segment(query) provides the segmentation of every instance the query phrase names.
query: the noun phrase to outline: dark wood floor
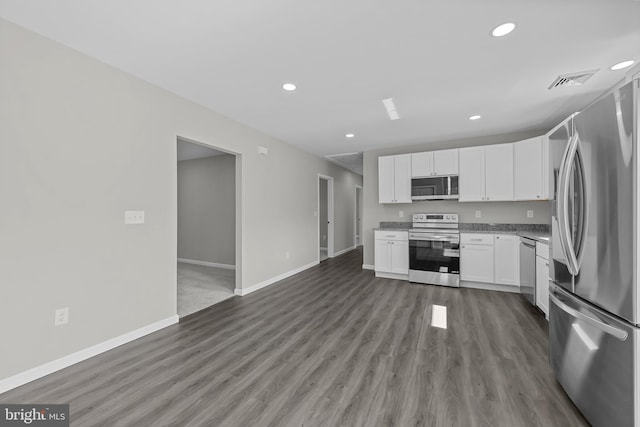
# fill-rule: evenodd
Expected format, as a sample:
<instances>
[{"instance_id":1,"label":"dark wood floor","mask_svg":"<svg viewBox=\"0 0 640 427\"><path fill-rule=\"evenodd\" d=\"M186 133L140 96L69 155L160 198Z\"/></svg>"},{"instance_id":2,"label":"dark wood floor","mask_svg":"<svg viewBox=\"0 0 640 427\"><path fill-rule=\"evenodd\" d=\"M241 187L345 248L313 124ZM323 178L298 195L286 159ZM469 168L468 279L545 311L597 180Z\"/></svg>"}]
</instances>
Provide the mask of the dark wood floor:
<instances>
[{"instance_id":1,"label":"dark wood floor","mask_svg":"<svg viewBox=\"0 0 640 427\"><path fill-rule=\"evenodd\" d=\"M182 319L180 323L29 384L1 395L0 403L70 403L73 426L392 426L588 426L555 381L547 362L547 327L543 317L524 302L519 295L470 289L454 289L375 278L371 271L361 271L362 254L357 249L248 296L236 297ZM448 306L448 329L430 327L432 304Z\"/></svg>"}]
</instances>

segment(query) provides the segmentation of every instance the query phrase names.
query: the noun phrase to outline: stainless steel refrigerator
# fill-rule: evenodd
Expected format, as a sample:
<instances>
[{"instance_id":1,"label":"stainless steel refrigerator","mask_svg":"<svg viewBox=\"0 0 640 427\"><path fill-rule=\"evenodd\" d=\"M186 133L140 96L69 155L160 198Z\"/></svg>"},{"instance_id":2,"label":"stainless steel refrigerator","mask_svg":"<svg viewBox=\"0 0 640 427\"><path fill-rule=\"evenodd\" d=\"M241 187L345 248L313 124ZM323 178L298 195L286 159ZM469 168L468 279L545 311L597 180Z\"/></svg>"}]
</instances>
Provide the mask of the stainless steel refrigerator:
<instances>
[{"instance_id":1,"label":"stainless steel refrigerator","mask_svg":"<svg viewBox=\"0 0 640 427\"><path fill-rule=\"evenodd\" d=\"M561 124L550 136L549 145L554 192L550 273L550 300L549 327L550 362L556 377L568 395L593 426L640 427L640 354L639 350L640 296L637 273L638 257L638 206L639 176L638 171L639 79L625 85Z\"/></svg>"}]
</instances>

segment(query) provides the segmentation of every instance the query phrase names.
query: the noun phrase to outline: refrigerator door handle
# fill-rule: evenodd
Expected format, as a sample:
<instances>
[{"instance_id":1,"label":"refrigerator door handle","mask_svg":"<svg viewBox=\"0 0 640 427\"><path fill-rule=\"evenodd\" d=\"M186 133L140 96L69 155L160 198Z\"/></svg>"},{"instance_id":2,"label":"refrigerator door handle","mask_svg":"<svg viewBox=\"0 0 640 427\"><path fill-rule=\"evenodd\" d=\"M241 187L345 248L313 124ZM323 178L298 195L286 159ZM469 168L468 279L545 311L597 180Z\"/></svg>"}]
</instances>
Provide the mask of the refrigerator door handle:
<instances>
[{"instance_id":1,"label":"refrigerator door handle","mask_svg":"<svg viewBox=\"0 0 640 427\"><path fill-rule=\"evenodd\" d=\"M611 335L621 341L625 341L629 334L625 331L605 323L599 320L578 311L570 307L559 299L559 295L555 292L553 292L549 295L552 302L559 308L571 316L575 318L591 325L606 333Z\"/></svg>"},{"instance_id":2,"label":"refrigerator door handle","mask_svg":"<svg viewBox=\"0 0 640 427\"><path fill-rule=\"evenodd\" d=\"M567 267L570 274L574 276L578 274L578 260L573 249L573 245L569 223L569 200L571 171L579 143L579 137L576 132L570 139L567 145L560 168L559 175L558 198L558 216L560 244L567 260Z\"/></svg>"},{"instance_id":3,"label":"refrigerator door handle","mask_svg":"<svg viewBox=\"0 0 640 427\"><path fill-rule=\"evenodd\" d=\"M575 156L573 157L577 160L576 167L580 174L581 193L581 207L580 211L581 219L581 234L580 232L576 258L576 275L580 270L585 250L586 238L589 221L589 205L590 199L587 177L587 172L585 166L584 158L581 147L582 146L578 132L576 131L577 140Z\"/></svg>"}]
</instances>

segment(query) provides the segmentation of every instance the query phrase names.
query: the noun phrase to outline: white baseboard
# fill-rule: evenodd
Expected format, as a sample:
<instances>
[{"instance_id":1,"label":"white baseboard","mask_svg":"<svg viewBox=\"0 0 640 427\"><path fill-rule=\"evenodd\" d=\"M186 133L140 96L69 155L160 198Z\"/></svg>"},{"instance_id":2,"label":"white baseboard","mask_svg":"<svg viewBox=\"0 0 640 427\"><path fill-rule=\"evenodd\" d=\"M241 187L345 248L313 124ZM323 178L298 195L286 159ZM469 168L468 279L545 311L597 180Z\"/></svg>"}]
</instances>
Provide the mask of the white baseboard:
<instances>
[{"instance_id":1,"label":"white baseboard","mask_svg":"<svg viewBox=\"0 0 640 427\"><path fill-rule=\"evenodd\" d=\"M234 292L236 295L243 296L256 291L284 279L303 271L314 266L319 264L318 261L313 261L313 262L298 268L259 283L250 287L241 289L235 288Z\"/></svg>"},{"instance_id":2,"label":"white baseboard","mask_svg":"<svg viewBox=\"0 0 640 427\"><path fill-rule=\"evenodd\" d=\"M356 249L356 246L353 246L349 247L334 253L334 257L341 255L352 250Z\"/></svg>"},{"instance_id":3,"label":"white baseboard","mask_svg":"<svg viewBox=\"0 0 640 427\"><path fill-rule=\"evenodd\" d=\"M520 293L520 287L512 285L505 285L490 283L486 283L470 281L464 281L460 280L460 287L464 288L481 289L486 290L507 292L516 293Z\"/></svg>"},{"instance_id":4,"label":"white baseboard","mask_svg":"<svg viewBox=\"0 0 640 427\"><path fill-rule=\"evenodd\" d=\"M176 315L170 317L124 334L76 352L28 370L4 379L0 380L0 394L70 366L112 349L149 334L179 322L179 317Z\"/></svg>"},{"instance_id":5,"label":"white baseboard","mask_svg":"<svg viewBox=\"0 0 640 427\"><path fill-rule=\"evenodd\" d=\"M191 264L198 265L213 267L219 268L230 269L235 270L236 266L234 265L217 263L202 261L187 259L182 258L178 258L177 261L179 262Z\"/></svg>"},{"instance_id":6,"label":"white baseboard","mask_svg":"<svg viewBox=\"0 0 640 427\"><path fill-rule=\"evenodd\" d=\"M362 269L369 270L374 270L374 265L364 264L362 265Z\"/></svg>"}]
</instances>

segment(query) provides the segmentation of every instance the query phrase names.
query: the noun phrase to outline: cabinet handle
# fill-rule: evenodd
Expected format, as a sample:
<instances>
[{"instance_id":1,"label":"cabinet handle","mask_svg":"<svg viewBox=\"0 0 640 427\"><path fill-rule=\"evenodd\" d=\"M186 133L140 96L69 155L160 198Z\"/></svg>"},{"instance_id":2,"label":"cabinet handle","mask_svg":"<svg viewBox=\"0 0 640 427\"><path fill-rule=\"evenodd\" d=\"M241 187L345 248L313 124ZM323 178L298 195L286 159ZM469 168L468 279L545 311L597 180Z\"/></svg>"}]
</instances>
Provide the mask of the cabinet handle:
<instances>
[{"instance_id":1,"label":"cabinet handle","mask_svg":"<svg viewBox=\"0 0 640 427\"><path fill-rule=\"evenodd\" d=\"M473 238L469 240L473 241L482 241L482 239L476 238Z\"/></svg>"},{"instance_id":2,"label":"cabinet handle","mask_svg":"<svg viewBox=\"0 0 640 427\"><path fill-rule=\"evenodd\" d=\"M550 266L549 265L548 261L546 264L545 262L546 267Z\"/></svg>"},{"instance_id":3,"label":"cabinet handle","mask_svg":"<svg viewBox=\"0 0 640 427\"><path fill-rule=\"evenodd\" d=\"M496 236L496 239L500 239L500 237L498 236Z\"/></svg>"},{"instance_id":4,"label":"cabinet handle","mask_svg":"<svg viewBox=\"0 0 640 427\"><path fill-rule=\"evenodd\" d=\"M540 195L537 195L537 198L540 198Z\"/></svg>"}]
</instances>

